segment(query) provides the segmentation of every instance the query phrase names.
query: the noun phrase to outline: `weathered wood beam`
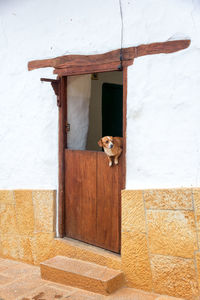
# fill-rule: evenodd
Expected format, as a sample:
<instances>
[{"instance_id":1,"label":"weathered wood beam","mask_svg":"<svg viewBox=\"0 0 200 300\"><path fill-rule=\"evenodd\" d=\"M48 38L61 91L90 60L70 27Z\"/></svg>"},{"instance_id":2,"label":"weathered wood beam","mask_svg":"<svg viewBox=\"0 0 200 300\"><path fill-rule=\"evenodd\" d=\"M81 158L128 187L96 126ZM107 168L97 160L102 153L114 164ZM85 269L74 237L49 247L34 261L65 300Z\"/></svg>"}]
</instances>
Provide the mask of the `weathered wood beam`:
<instances>
[{"instance_id":1,"label":"weathered wood beam","mask_svg":"<svg viewBox=\"0 0 200 300\"><path fill-rule=\"evenodd\" d=\"M97 73L109 71L121 70L122 64L121 66L121 61L116 61L118 62L111 62L104 64L99 64L83 65L70 67L64 68L55 68L53 73L58 75L59 76L68 76L85 74L89 74L99 72Z\"/></svg>"},{"instance_id":2,"label":"weathered wood beam","mask_svg":"<svg viewBox=\"0 0 200 300\"><path fill-rule=\"evenodd\" d=\"M38 60L30 61L28 64L28 71L39 68L51 67L58 68L62 68L76 66L87 65L104 63L108 63L112 61L116 61L120 60L120 50L116 50L102 54L94 55L67 55L54 58L50 59Z\"/></svg>"},{"instance_id":3,"label":"weathered wood beam","mask_svg":"<svg viewBox=\"0 0 200 300\"><path fill-rule=\"evenodd\" d=\"M127 48L123 49L123 57L126 61L129 57L130 60L134 55L134 58L147 55L157 54L166 53L164 54L176 52L184 49L188 48L191 42L190 40L175 40L173 41L164 42L156 43L146 44L135 47Z\"/></svg>"},{"instance_id":4,"label":"weathered wood beam","mask_svg":"<svg viewBox=\"0 0 200 300\"><path fill-rule=\"evenodd\" d=\"M66 55L50 59L38 60L30 61L28 64L28 71L40 68L51 67L58 69L82 67L90 65L94 65L107 64L117 62L121 60L124 61L129 60L133 60L133 59L141 56L148 55L164 53L171 53L179 51L187 48L190 44L191 40L175 40L171 41L156 43L146 44L135 47L123 48L121 51L120 49L108 52L103 54L91 55Z\"/></svg>"}]
</instances>

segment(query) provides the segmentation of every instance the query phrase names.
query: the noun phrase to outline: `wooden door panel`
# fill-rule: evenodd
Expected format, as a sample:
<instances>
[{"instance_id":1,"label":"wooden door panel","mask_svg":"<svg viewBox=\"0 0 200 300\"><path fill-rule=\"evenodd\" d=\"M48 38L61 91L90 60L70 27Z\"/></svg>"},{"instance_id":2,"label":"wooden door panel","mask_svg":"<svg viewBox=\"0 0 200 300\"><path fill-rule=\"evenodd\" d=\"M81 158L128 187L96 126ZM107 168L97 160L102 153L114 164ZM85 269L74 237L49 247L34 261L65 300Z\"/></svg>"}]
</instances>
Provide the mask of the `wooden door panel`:
<instances>
[{"instance_id":1,"label":"wooden door panel","mask_svg":"<svg viewBox=\"0 0 200 300\"><path fill-rule=\"evenodd\" d=\"M119 202L120 200L119 195L120 181L119 183L120 171L120 165L111 167L109 167L107 157L104 153L98 152L97 155L97 243L100 245L104 245L104 248L117 252L119 252L119 232L120 230L119 225L120 209Z\"/></svg>"},{"instance_id":2,"label":"wooden door panel","mask_svg":"<svg viewBox=\"0 0 200 300\"><path fill-rule=\"evenodd\" d=\"M65 150L66 174L65 178L66 194L66 211L65 215L66 225L66 235L87 242L93 242L96 238L96 170L96 153L91 151Z\"/></svg>"},{"instance_id":3,"label":"wooden door panel","mask_svg":"<svg viewBox=\"0 0 200 300\"><path fill-rule=\"evenodd\" d=\"M120 231L121 209L121 184L122 178L121 169L122 163L121 158L118 166L109 167L107 156L102 152L71 150L65 149L65 191L66 195L65 210L65 218L66 236L76 239L119 253L120 251Z\"/></svg>"}]
</instances>

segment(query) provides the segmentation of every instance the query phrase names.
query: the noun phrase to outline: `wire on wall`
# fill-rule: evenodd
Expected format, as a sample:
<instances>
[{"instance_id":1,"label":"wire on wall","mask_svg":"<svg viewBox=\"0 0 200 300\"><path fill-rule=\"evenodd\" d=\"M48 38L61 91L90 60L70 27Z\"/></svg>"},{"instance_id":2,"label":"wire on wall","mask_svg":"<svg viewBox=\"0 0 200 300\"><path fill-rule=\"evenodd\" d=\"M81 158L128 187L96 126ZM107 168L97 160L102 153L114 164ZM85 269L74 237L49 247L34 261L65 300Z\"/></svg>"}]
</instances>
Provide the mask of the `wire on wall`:
<instances>
[{"instance_id":1,"label":"wire on wall","mask_svg":"<svg viewBox=\"0 0 200 300\"><path fill-rule=\"evenodd\" d=\"M121 62L122 60L122 55L123 41L123 32L124 30L123 17L122 5L121 0L119 0L120 13L121 19L121 42L120 57Z\"/></svg>"}]
</instances>

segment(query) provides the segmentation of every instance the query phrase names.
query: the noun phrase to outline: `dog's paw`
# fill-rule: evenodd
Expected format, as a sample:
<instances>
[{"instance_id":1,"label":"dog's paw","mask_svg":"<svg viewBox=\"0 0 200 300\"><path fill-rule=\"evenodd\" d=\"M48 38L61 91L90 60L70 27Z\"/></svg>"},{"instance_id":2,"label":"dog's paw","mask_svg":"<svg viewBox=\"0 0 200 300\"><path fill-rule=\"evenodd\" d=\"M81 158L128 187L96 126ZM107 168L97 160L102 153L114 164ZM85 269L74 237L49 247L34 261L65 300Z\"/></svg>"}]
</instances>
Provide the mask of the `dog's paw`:
<instances>
[{"instance_id":1,"label":"dog's paw","mask_svg":"<svg viewBox=\"0 0 200 300\"><path fill-rule=\"evenodd\" d=\"M118 160L114 160L114 164L117 165L118 165Z\"/></svg>"},{"instance_id":2,"label":"dog's paw","mask_svg":"<svg viewBox=\"0 0 200 300\"><path fill-rule=\"evenodd\" d=\"M109 167L113 166L112 165L112 161L109 162Z\"/></svg>"}]
</instances>

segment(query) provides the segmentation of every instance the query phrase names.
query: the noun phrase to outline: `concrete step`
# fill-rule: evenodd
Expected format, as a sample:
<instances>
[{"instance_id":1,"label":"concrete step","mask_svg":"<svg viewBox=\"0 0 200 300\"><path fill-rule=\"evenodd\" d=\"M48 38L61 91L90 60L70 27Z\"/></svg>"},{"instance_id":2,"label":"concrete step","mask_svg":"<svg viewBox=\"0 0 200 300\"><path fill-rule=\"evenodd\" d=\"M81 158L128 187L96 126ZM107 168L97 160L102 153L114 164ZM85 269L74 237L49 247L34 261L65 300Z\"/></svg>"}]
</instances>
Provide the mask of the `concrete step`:
<instances>
[{"instance_id":1,"label":"concrete step","mask_svg":"<svg viewBox=\"0 0 200 300\"><path fill-rule=\"evenodd\" d=\"M92 263L84 261L61 256L57 256L47 260L40 264L41 274L42 279L43 279L75 287L98 293L105 295L108 295L115 291L123 285L124 281L124 277L122 272L117 270L112 269Z\"/></svg>"}]
</instances>

